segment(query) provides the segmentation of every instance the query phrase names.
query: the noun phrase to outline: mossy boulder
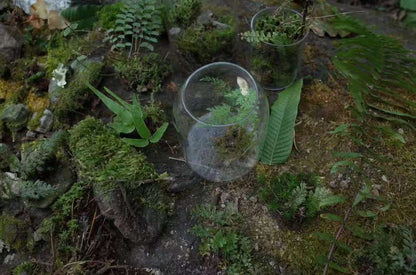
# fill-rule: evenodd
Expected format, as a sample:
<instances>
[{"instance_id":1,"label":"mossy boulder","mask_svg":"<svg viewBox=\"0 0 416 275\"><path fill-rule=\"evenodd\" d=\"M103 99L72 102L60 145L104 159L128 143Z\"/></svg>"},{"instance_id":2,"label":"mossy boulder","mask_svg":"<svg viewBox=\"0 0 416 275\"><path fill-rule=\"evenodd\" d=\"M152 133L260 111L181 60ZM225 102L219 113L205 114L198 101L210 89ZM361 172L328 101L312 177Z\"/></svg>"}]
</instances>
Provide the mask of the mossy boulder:
<instances>
[{"instance_id":1,"label":"mossy boulder","mask_svg":"<svg viewBox=\"0 0 416 275\"><path fill-rule=\"evenodd\" d=\"M29 110L25 105L21 104L12 104L7 106L3 109L3 110L0 115L0 120L6 125L8 129L14 133L20 130L25 127L28 121L30 114Z\"/></svg>"},{"instance_id":2,"label":"mossy boulder","mask_svg":"<svg viewBox=\"0 0 416 275\"><path fill-rule=\"evenodd\" d=\"M124 237L135 243L146 243L154 241L159 235L166 220L169 199L157 181L159 176L143 154L130 147L122 141L114 131L104 125L99 120L92 118L87 118L70 130L69 146L75 161L79 179L92 184L95 198L103 215L112 220Z\"/></svg>"}]
</instances>

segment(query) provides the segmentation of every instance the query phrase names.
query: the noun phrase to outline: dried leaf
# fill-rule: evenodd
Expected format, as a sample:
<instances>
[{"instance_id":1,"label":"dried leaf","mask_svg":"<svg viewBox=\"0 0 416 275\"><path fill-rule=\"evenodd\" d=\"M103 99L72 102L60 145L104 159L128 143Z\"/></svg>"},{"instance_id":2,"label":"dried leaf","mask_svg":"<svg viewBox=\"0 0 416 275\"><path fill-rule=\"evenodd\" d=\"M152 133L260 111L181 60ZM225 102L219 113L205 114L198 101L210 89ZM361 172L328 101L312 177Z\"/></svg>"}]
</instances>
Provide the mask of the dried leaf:
<instances>
[{"instance_id":1,"label":"dried leaf","mask_svg":"<svg viewBox=\"0 0 416 275\"><path fill-rule=\"evenodd\" d=\"M45 0L37 0L35 4L31 5L30 9L30 13L40 18L41 19L48 19L48 11L46 5Z\"/></svg>"},{"instance_id":2,"label":"dried leaf","mask_svg":"<svg viewBox=\"0 0 416 275\"><path fill-rule=\"evenodd\" d=\"M54 10L52 10L49 12L48 21L48 25L49 29L53 30L54 29L63 29L67 28L70 24L65 18L60 15L58 11Z\"/></svg>"},{"instance_id":3,"label":"dried leaf","mask_svg":"<svg viewBox=\"0 0 416 275\"><path fill-rule=\"evenodd\" d=\"M45 21L42 19L34 15L30 15L28 19L28 21L34 28L38 29L44 26L45 25Z\"/></svg>"}]
</instances>

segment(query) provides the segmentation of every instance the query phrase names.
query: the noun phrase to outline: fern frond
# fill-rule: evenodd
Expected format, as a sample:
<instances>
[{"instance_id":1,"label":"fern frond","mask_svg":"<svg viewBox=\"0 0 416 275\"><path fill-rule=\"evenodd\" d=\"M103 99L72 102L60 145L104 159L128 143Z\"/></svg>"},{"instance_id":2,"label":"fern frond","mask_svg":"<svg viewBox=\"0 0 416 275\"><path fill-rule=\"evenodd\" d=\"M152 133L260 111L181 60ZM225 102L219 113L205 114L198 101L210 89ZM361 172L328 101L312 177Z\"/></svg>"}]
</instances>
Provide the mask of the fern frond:
<instances>
[{"instance_id":1,"label":"fern frond","mask_svg":"<svg viewBox=\"0 0 416 275\"><path fill-rule=\"evenodd\" d=\"M373 33L365 26L357 20L346 16L341 16L333 23L336 28L357 34L352 38L343 39L338 42L337 49L338 53L333 57L333 62L339 73L349 81L348 88L355 101L356 110L363 115L367 115L401 124L408 124L416 121L416 59L410 56L410 52L402 46L400 42L393 38Z\"/></svg>"}]
</instances>

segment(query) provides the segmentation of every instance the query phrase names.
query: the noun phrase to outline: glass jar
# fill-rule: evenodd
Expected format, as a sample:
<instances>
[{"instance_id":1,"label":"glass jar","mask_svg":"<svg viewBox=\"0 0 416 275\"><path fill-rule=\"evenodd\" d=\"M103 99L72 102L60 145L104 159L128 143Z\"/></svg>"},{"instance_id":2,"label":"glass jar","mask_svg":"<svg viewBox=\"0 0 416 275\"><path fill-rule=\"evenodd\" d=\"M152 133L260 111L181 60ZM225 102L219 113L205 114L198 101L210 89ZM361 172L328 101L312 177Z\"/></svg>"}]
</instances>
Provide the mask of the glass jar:
<instances>
[{"instance_id":1,"label":"glass jar","mask_svg":"<svg viewBox=\"0 0 416 275\"><path fill-rule=\"evenodd\" d=\"M296 80L301 69L301 64L304 44L305 40L309 33L309 29L306 29L304 36L298 39L295 43L278 45L266 42L256 43L251 43L250 72L261 85L267 90L282 90L288 87ZM259 12L254 15L251 21L251 30L253 33L256 29L256 22L262 17L272 14L276 9L276 7L270 7L259 11ZM302 15L297 11L289 9L283 9L282 12L289 13L293 13L298 15L300 20L302 20Z\"/></svg>"},{"instance_id":2,"label":"glass jar","mask_svg":"<svg viewBox=\"0 0 416 275\"><path fill-rule=\"evenodd\" d=\"M267 99L251 75L243 68L235 64L224 62L217 62L202 67L191 74L181 90L178 101L174 104L174 116L176 128L180 135L186 161L193 171L209 181L221 182L234 180L248 173L256 164L269 113Z\"/></svg>"}]
</instances>

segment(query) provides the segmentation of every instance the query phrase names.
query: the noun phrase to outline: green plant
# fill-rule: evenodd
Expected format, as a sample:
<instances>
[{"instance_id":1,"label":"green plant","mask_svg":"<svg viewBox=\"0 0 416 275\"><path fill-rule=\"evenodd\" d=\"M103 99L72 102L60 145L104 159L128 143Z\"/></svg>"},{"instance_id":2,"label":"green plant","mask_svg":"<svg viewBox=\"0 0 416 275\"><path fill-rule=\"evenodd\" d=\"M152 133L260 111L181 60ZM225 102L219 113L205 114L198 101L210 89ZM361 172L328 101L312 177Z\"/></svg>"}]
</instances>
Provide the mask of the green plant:
<instances>
[{"instance_id":1,"label":"green plant","mask_svg":"<svg viewBox=\"0 0 416 275\"><path fill-rule=\"evenodd\" d=\"M34 182L27 181L23 182L22 183L20 187L20 196L25 199L32 200L37 200L46 197L55 192L54 188L50 185L42 181L38 180Z\"/></svg>"},{"instance_id":2,"label":"green plant","mask_svg":"<svg viewBox=\"0 0 416 275\"><path fill-rule=\"evenodd\" d=\"M171 26L175 26L180 25L178 26L186 27L190 26L201 12L202 4L201 0L177 0L172 7L169 12L168 17L168 24Z\"/></svg>"},{"instance_id":3,"label":"green plant","mask_svg":"<svg viewBox=\"0 0 416 275\"><path fill-rule=\"evenodd\" d=\"M68 8L61 11L61 15L69 21L71 22L71 28L81 30L91 30L94 24L97 20L97 13L102 7L98 5L79 5L73 6Z\"/></svg>"},{"instance_id":4,"label":"green plant","mask_svg":"<svg viewBox=\"0 0 416 275\"><path fill-rule=\"evenodd\" d=\"M301 91L303 84L303 80L299 80L281 93L275 103L273 104L271 113L267 128L265 139L260 151L260 161L270 165L284 163L288 158L291 152L293 144L295 122L297 114Z\"/></svg>"},{"instance_id":5,"label":"green plant","mask_svg":"<svg viewBox=\"0 0 416 275\"><path fill-rule=\"evenodd\" d=\"M110 126L119 133L125 134L129 134L136 130L140 137L139 139L125 138L121 139L127 144L138 147L145 147L151 143L157 143L162 137L168 126L166 122L152 135L145 123L146 118L143 113L140 105L136 96L133 97L133 104L130 104L123 100L111 91L105 87L104 88L107 93L117 100L116 101L108 97L89 84L88 86L103 102L116 116L113 122Z\"/></svg>"},{"instance_id":6,"label":"green plant","mask_svg":"<svg viewBox=\"0 0 416 275\"><path fill-rule=\"evenodd\" d=\"M97 13L98 19L98 23L104 30L115 29L116 27L117 14L120 14L123 7L123 2L117 2L117 3L106 5L101 8Z\"/></svg>"},{"instance_id":7,"label":"green plant","mask_svg":"<svg viewBox=\"0 0 416 275\"><path fill-rule=\"evenodd\" d=\"M259 196L260 200L268 204L270 211L278 211L285 219L294 221L295 220L301 221L306 218L310 218L314 217L326 207L329 200L339 200L340 198L333 195L331 191L323 186L321 184L317 176L310 174L300 174L296 175L288 173L285 173L281 175L267 180L263 177L259 179L263 186L259 191Z\"/></svg>"},{"instance_id":8,"label":"green plant","mask_svg":"<svg viewBox=\"0 0 416 275\"><path fill-rule=\"evenodd\" d=\"M156 4L155 0L125 0L123 8L121 9L121 13L117 15L116 28L107 30L107 37L104 41L108 41L112 44L111 51L116 49L121 50L126 48L130 49L129 57L133 54L138 54L142 48L152 51L154 50L153 44L157 42L157 38L162 27L162 24L160 15L160 11L155 8Z\"/></svg>"},{"instance_id":9,"label":"green plant","mask_svg":"<svg viewBox=\"0 0 416 275\"><path fill-rule=\"evenodd\" d=\"M53 170L53 165L56 159L56 156L59 148L63 146L66 136L66 131L61 130L54 133L51 138L46 139L42 141L39 140L31 143L25 144L22 149L20 167L19 171L23 179L35 179L37 178L49 170ZM41 181L38 183L42 185Z\"/></svg>"},{"instance_id":10,"label":"green plant","mask_svg":"<svg viewBox=\"0 0 416 275\"><path fill-rule=\"evenodd\" d=\"M416 5L414 1L410 0L401 0L400 3L400 7L404 10L406 11L406 15L404 19L404 24L405 22L406 26L415 28L416 26Z\"/></svg>"},{"instance_id":11,"label":"green plant","mask_svg":"<svg viewBox=\"0 0 416 275\"><path fill-rule=\"evenodd\" d=\"M126 189L138 187L146 180L159 178L152 165L148 163L145 156L132 148L121 140L111 128L107 128L98 120L91 118L87 118L70 130L69 146L76 163L78 177L87 183L98 184L102 185L105 189L110 190L118 188L121 183Z\"/></svg>"},{"instance_id":12,"label":"green plant","mask_svg":"<svg viewBox=\"0 0 416 275\"><path fill-rule=\"evenodd\" d=\"M129 58L123 57L114 63L115 70L119 73L122 78L128 82L130 87L137 90L138 92L151 91L156 92L161 90L161 86L164 78L168 76L171 71L171 67L165 63L160 56L156 53L151 53L147 55L135 56L133 58Z\"/></svg>"},{"instance_id":13,"label":"green plant","mask_svg":"<svg viewBox=\"0 0 416 275\"><path fill-rule=\"evenodd\" d=\"M30 274L34 274L36 268L35 264L34 264L30 262L26 261L16 266L13 270L13 275L21 275Z\"/></svg>"},{"instance_id":14,"label":"green plant","mask_svg":"<svg viewBox=\"0 0 416 275\"><path fill-rule=\"evenodd\" d=\"M192 212L193 217L197 218L197 223L190 231L201 239L201 244L199 248L201 256L216 256L220 258L220 267L227 270L227 274L247 274L254 271L254 265L251 253L252 249L250 240L242 234L236 229L236 225L240 219L235 208L229 203L225 209L220 211L209 205L202 205L195 208Z\"/></svg>"},{"instance_id":15,"label":"green plant","mask_svg":"<svg viewBox=\"0 0 416 275\"><path fill-rule=\"evenodd\" d=\"M206 26L198 24L194 24L187 28L182 36L177 39L175 43L180 52L187 58L198 63L207 63L212 62L219 53L229 53L232 48L235 32L235 21L231 18L226 16L220 18L219 21L228 25L228 28L221 29L210 25Z\"/></svg>"},{"instance_id":16,"label":"green plant","mask_svg":"<svg viewBox=\"0 0 416 275\"><path fill-rule=\"evenodd\" d=\"M253 44L256 45L260 43L270 43L276 45L286 45L294 43L304 35L303 31L304 27L300 18L298 14L290 14L282 13L277 15L273 14L268 16L264 16L258 20L255 26L255 31L248 31L240 34L241 39Z\"/></svg>"},{"instance_id":17,"label":"green plant","mask_svg":"<svg viewBox=\"0 0 416 275\"><path fill-rule=\"evenodd\" d=\"M243 79L237 78L237 82L242 80L245 85L237 89L232 89L229 84L222 80L217 78L206 77L200 80L203 82L208 82L212 83L216 92L224 97L225 103L207 109L211 115L208 120L208 124L221 125L231 124L244 121L250 114L256 104L257 94L252 90L248 89L247 82ZM256 118L255 114L247 119L251 122Z\"/></svg>"},{"instance_id":18,"label":"green plant","mask_svg":"<svg viewBox=\"0 0 416 275\"><path fill-rule=\"evenodd\" d=\"M357 20L346 16L341 16L334 23L334 27L356 34L355 37L340 40L337 44L337 53L333 59L334 64L339 73L348 80L348 89L355 101L354 113L363 121L372 117L398 124L402 124L412 127L411 121L416 121L416 103L412 98L416 92L416 59L411 56L411 52L405 49L396 39L373 33L363 24ZM385 129L378 128L379 132L383 133Z\"/></svg>"},{"instance_id":19,"label":"green plant","mask_svg":"<svg viewBox=\"0 0 416 275\"><path fill-rule=\"evenodd\" d=\"M409 227L403 226L398 226L397 228L391 227L379 227L374 235L374 238L366 252L367 255L374 265L376 272L382 274L414 274L416 271L416 241L413 230Z\"/></svg>"}]
</instances>

